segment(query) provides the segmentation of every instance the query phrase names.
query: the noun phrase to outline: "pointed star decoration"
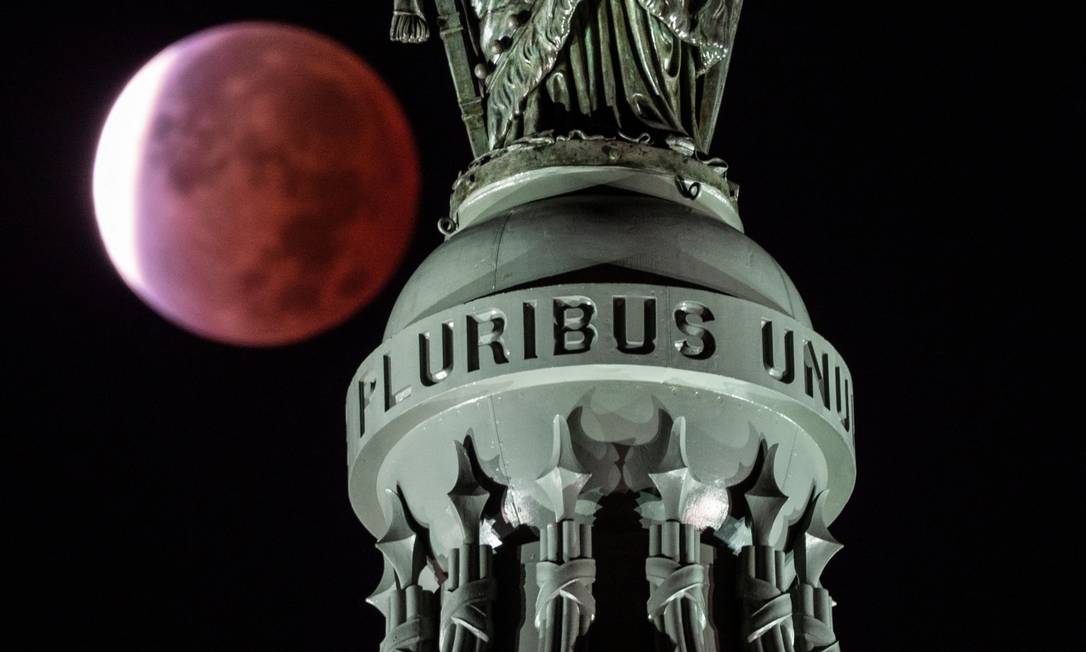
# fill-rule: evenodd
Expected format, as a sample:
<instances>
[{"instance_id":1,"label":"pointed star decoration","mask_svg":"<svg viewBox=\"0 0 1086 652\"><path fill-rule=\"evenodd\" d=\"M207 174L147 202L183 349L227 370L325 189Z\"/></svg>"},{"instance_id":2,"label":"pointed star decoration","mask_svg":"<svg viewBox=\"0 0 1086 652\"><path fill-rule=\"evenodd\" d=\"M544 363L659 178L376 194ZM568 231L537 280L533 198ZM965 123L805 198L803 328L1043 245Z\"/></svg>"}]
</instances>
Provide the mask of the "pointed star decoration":
<instances>
[{"instance_id":1,"label":"pointed star decoration","mask_svg":"<svg viewBox=\"0 0 1086 652\"><path fill-rule=\"evenodd\" d=\"M753 539L750 525L747 519L729 514L719 528L715 531L714 536L726 546L734 555L738 555L741 550L745 547L753 545Z\"/></svg>"},{"instance_id":2,"label":"pointed star decoration","mask_svg":"<svg viewBox=\"0 0 1086 652\"><path fill-rule=\"evenodd\" d=\"M673 423L654 470L647 475L658 491L660 499L642 498L638 509L642 516L648 520L660 522L674 520L703 529L721 527L729 512L730 501L725 487L709 485L699 481L689 467L690 456L687 447L686 417L679 417Z\"/></svg>"},{"instance_id":3,"label":"pointed star decoration","mask_svg":"<svg viewBox=\"0 0 1086 652\"><path fill-rule=\"evenodd\" d=\"M761 453L763 461L759 476L753 487L746 492L745 497L750 513L752 534L755 545L772 546L772 535L780 517L780 513L788 499L776 481L775 468L775 458L780 446L775 444L767 449L763 439Z\"/></svg>"},{"instance_id":4,"label":"pointed star decoration","mask_svg":"<svg viewBox=\"0 0 1086 652\"><path fill-rule=\"evenodd\" d=\"M478 543L484 507L491 494L480 484L475 474L472 460L473 452L470 437L464 443L454 442L458 467L456 482L447 494L451 504L450 508L461 532L462 540L466 543Z\"/></svg>"},{"instance_id":5,"label":"pointed star decoration","mask_svg":"<svg viewBox=\"0 0 1086 652\"><path fill-rule=\"evenodd\" d=\"M366 602L381 612L387 622L391 615L391 605L390 600L396 593L402 589L397 579L395 571L389 561L386 556L382 576L377 586L371 594L366 598Z\"/></svg>"},{"instance_id":6,"label":"pointed star decoration","mask_svg":"<svg viewBox=\"0 0 1086 652\"><path fill-rule=\"evenodd\" d=\"M398 491L386 490L385 497L386 515L389 525L384 535L376 542L376 546L381 552L395 573L398 584L401 588L417 583L418 577L425 565L425 549L406 511L402 495Z\"/></svg>"},{"instance_id":7,"label":"pointed star decoration","mask_svg":"<svg viewBox=\"0 0 1086 652\"><path fill-rule=\"evenodd\" d=\"M796 545L795 564L797 573L802 582L821 589L821 576L830 559L844 547L830 533L826 524L824 506L828 491L824 490L816 496L809 507L802 533L802 545Z\"/></svg>"},{"instance_id":8,"label":"pointed star decoration","mask_svg":"<svg viewBox=\"0 0 1086 652\"><path fill-rule=\"evenodd\" d=\"M555 415L553 422L553 442L550 460L545 470L536 480L535 489L539 502L550 509L555 515L556 523L573 518L576 511L576 502L583 488L591 476L580 463L573 450L568 422L560 415Z\"/></svg>"},{"instance_id":9,"label":"pointed star decoration","mask_svg":"<svg viewBox=\"0 0 1086 652\"><path fill-rule=\"evenodd\" d=\"M680 417L674 422L670 432L667 447L663 456L656 466L656 470L648 475L650 479L659 491L661 498L661 504L664 520L682 520L687 510L687 504L691 494L703 485L694 478L689 468L689 456L687 451L686 424L685 417Z\"/></svg>"}]
</instances>

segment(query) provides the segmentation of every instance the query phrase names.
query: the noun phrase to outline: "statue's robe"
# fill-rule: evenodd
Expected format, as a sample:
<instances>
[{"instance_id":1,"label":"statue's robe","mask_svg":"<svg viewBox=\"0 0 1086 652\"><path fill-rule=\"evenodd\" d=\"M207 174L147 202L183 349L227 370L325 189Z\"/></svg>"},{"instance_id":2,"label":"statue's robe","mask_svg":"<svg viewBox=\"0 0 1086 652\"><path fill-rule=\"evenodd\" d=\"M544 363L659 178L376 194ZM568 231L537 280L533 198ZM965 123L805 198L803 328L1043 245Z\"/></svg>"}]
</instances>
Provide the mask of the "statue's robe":
<instances>
[{"instance_id":1,"label":"statue's robe","mask_svg":"<svg viewBox=\"0 0 1086 652\"><path fill-rule=\"evenodd\" d=\"M741 0L538 0L530 18L487 80L488 128L492 146L499 147L521 137L551 130L561 133L576 129L606 135L677 135L690 137L698 150L706 151L712 138Z\"/></svg>"}]
</instances>

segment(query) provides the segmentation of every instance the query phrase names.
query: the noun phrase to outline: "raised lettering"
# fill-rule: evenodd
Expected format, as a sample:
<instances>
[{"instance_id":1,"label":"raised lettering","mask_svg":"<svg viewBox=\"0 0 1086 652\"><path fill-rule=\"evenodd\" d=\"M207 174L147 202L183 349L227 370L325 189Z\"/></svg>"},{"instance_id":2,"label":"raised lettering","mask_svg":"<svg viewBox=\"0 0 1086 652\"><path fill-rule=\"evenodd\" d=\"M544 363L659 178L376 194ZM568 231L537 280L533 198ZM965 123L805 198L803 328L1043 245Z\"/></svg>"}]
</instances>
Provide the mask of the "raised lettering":
<instances>
[{"instance_id":1,"label":"raised lettering","mask_svg":"<svg viewBox=\"0 0 1086 652\"><path fill-rule=\"evenodd\" d=\"M795 377L795 363L794 332L788 328L784 330L782 351L783 355L778 357L776 349L776 340L774 336L773 321L763 319L762 326L763 366L770 376L784 383L792 383ZM778 366L778 362L783 358L783 366Z\"/></svg>"},{"instance_id":2,"label":"raised lettering","mask_svg":"<svg viewBox=\"0 0 1086 652\"><path fill-rule=\"evenodd\" d=\"M677 304L674 315L676 326L687 338L680 339L673 342L676 349L683 355L692 359L708 359L715 351L715 340L712 334L704 327L705 323L713 321L715 317L710 309L705 305L695 301L684 301Z\"/></svg>"},{"instance_id":3,"label":"raised lettering","mask_svg":"<svg viewBox=\"0 0 1086 652\"><path fill-rule=\"evenodd\" d=\"M852 398L850 386L850 378L845 375L842 388L842 367L835 367L836 387L836 408L842 425L846 432L851 432L852 416Z\"/></svg>"},{"instance_id":4,"label":"raised lettering","mask_svg":"<svg viewBox=\"0 0 1086 652\"><path fill-rule=\"evenodd\" d=\"M431 363L430 344L431 336L429 332L419 333L420 382L424 386L432 386L446 379L452 370L454 365L453 334L453 321L446 321L441 324L441 345L442 367L436 372L431 370Z\"/></svg>"},{"instance_id":5,"label":"raised lettering","mask_svg":"<svg viewBox=\"0 0 1086 652\"><path fill-rule=\"evenodd\" d=\"M829 409L831 405L829 374L829 358L828 353L823 353L819 357L811 341L806 341L804 348L804 371L805 391L809 397L815 398L815 387L817 383L818 392L825 408ZM818 363L821 356L821 364Z\"/></svg>"},{"instance_id":6,"label":"raised lettering","mask_svg":"<svg viewBox=\"0 0 1086 652\"><path fill-rule=\"evenodd\" d=\"M374 373L368 370L362 371L362 376L358 383L359 401L359 423L360 435L364 435L366 430L365 421L365 414L366 410L371 403L372 397L376 387L377 379Z\"/></svg>"},{"instance_id":7,"label":"raised lettering","mask_svg":"<svg viewBox=\"0 0 1086 652\"><path fill-rule=\"evenodd\" d=\"M524 358L528 360L537 358L536 345L536 305L534 301L527 301L523 303Z\"/></svg>"},{"instance_id":8,"label":"raised lettering","mask_svg":"<svg viewBox=\"0 0 1086 652\"><path fill-rule=\"evenodd\" d=\"M390 355L384 353L383 358L383 367L384 375L383 382L384 388L385 408L386 412L405 400L412 395L412 387L409 385L399 390L392 391L392 363Z\"/></svg>"},{"instance_id":9,"label":"raised lettering","mask_svg":"<svg viewBox=\"0 0 1086 652\"><path fill-rule=\"evenodd\" d=\"M590 298L582 296L555 297L553 301L554 319L554 354L559 355L585 352L589 350L597 334L596 329L591 323L595 310L595 305Z\"/></svg>"},{"instance_id":10,"label":"raised lettering","mask_svg":"<svg viewBox=\"0 0 1086 652\"><path fill-rule=\"evenodd\" d=\"M502 338L506 321L505 315L501 310L492 309L487 311L467 316L468 372L477 371L480 367L480 359L479 350L485 347L491 349L495 365L509 363L509 353ZM485 323L490 324L489 331L481 331L480 326Z\"/></svg>"},{"instance_id":11,"label":"raised lettering","mask_svg":"<svg viewBox=\"0 0 1086 652\"><path fill-rule=\"evenodd\" d=\"M656 300L652 297L636 297L642 301L642 323L640 329L641 339L631 342L629 330L627 308L627 296L615 296L613 300L614 322L614 334L618 350L624 353L635 354L648 354L655 350L656 328Z\"/></svg>"}]
</instances>

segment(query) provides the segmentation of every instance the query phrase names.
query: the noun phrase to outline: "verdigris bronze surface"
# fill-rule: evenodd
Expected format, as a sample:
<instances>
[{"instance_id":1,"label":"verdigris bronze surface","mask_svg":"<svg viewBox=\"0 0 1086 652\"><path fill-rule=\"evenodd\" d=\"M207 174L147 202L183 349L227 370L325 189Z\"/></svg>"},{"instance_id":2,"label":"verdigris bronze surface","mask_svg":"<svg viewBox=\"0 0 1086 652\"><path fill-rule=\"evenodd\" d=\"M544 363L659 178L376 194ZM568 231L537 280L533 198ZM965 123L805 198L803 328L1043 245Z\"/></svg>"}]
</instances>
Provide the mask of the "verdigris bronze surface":
<instances>
[{"instance_id":1,"label":"verdigris bronze surface","mask_svg":"<svg viewBox=\"0 0 1086 652\"><path fill-rule=\"evenodd\" d=\"M470 135L477 156L485 137L486 149L500 148L522 137L578 129L609 136L649 134L662 142L669 140L677 147L706 152L712 140L742 0L470 0L470 11L460 12L454 0L436 0L438 18L461 102L481 99L479 106L464 107ZM421 0L395 0L391 38L408 43L426 40L430 32Z\"/></svg>"}]
</instances>

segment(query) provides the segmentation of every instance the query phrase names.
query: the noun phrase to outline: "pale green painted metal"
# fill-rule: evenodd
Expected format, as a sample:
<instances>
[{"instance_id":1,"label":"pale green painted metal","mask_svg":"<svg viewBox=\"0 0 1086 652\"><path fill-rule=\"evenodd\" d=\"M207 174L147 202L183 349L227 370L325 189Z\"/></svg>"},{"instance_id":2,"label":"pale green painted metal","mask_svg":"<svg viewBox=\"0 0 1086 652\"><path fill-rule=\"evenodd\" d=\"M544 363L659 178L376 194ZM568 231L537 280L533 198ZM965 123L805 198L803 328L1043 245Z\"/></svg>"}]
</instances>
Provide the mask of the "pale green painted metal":
<instances>
[{"instance_id":1,"label":"pale green painted metal","mask_svg":"<svg viewBox=\"0 0 1086 652\"><path fill-rule=\"evenodd\" d=\"M439 222L447 240L414 272L389 316L384 342L359 366L346 395L350 503L378 541L387 569L370 601L387 616L383 651L481 652L485 650L572 652L576 648L615 649L594 635L596 616L617 603L599 569L619 552L598 542L609 526L596 512L607 497L626 495L648 545L623 549L644 561L636 572L649 599L629 619L641 619L656 633L640 649L691 651L839 652L823 569L840 547L827 529L855 487L855 407L852 377L838 350L814 331L799 292L778 264L744 234L726 164L705 154L715 128L740 7L737 0L417 0L395 0L391 37L406 43L425 41L435 16L475 159L455 182L448 216ZM509 601L522 607L519 622L494 620ZM730 614L717 606L726 591L741 608ZM721 583L718 562L726 556L736 572Z\"/></svg>"}]
</instances>

